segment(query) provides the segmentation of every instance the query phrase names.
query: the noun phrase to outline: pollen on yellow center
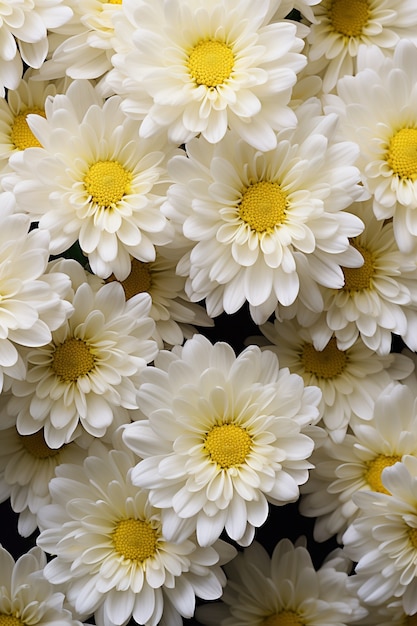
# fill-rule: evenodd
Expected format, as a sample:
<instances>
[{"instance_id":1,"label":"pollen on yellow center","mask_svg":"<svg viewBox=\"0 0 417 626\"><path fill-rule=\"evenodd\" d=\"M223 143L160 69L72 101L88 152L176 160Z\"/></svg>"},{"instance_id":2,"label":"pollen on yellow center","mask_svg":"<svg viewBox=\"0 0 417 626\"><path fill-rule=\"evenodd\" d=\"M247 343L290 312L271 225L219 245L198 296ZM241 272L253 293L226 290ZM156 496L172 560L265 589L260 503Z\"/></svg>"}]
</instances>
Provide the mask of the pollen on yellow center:
<instances>
[{"instance_id":1,"label":"pollen on yellow center","mask_svg":"<svg viewBox=\"0 0 417 626\"><path fill-rule=\"evenodd\" d=\"M188 58L188 69L191 76L197 85L203 85L210 88L220 85L226 81L231 75L235 61L233 52L227 44L221 41L213 40L205 40L198 43L191 51Z\"/></svg>"},{"instance_id":2,"label":"pollen on yellow center","mask_svg":"<svg viewBox=\"0 0 417 626\"><path fill-rule=\"evenodd\" d=\"M227 469L241 465L245 460L251 449L252 440L246 429L234 424L223 424L214 426L206 435L205 443L205 447L212 461L223 469Z\"/></svg>"},{"instance_id":3,"label":"pollen on yellow center","mask_svg":"<svg viewBox=\"0 0 417 626\"><path fill-rule=\"evenodd\" d=\"M88 344L84 341L74 337L70 337L57 346L53 354L51 367L58 377L65 382L74 382L79 378L89 373L95 367L95 357Z\"/></svg>"},{"instance_id":4,"label":"pollen on yellow center","mask_svg":"<svg viewBox=\"0 0 417 626\"><path fill-rule=\"evenodd\" d=\"M368 250L354 241L351 241L352 246L358 250L364 258L364 262L362 266L357 268L353 268L341 267L344 275L345 283L342 289L349 292L366 290L372 288L372 279L375 273L374 266L374 258L372 253Z\"/></svg>"},{"instance_id":5,"label":"pollen on yellow center","mask_svg":"<svg viewBox=\"0 0 417 626\"><path fill-rule=\"evenodd\" d=\"M417 180L417 128L401 128L391 139L386 158L388 164L392 169L395 174L401 178Z\"/></svg>"},{"instance_id":6,"label":"pollen on yellow center","mask_svg":"<svg viewBox=\"0 0 417 626\"><path fill-rule=\"evenodd\" d=\"M0 626L25 626L25 623L15 616L11 615L4 614L0 614Z\"/></svg>"},{"instance_id":7,"label":"pollen on yellow center","mask_svg":"<svg viewBox=\"0 0 417 626\"><path fill-rule=\"evenodd\" d=\"M45 112L41 109L36 107L32 107L17 115L11 127L10 137L11 141L18 150L24 150L30 147L41 147L40 143L31 130L27 122L27 116L30 114L37 114L45 118L46 117Z\"/></svg>"},{"instance_id":8,"label":"pollen on yellow center","mask_svg":"<svg viewBox=\"0 0 417 626\"><path fill-rule=\"evenodd\" d=\"M367 482L373 491L384 493L390 495L390 493L384 486L381 479L381 474L384 468L392 466L397 462L401 461L401 456L395 455L390 456L381 454L370 461L367 462L366 469L364 477Z\"/></svg>"},{"instance_id":9,"label":"pollen on yellow center","mask_svg":"<svg viewBox=\"0 0 417 626\"><path fill-rule=\"evenodd\" d=\"M132 173L123 166L120 162L116 161L107 160L105 161L98 161L90 166L84 178L84 185L91 202L99 206L107 208L114 207L125 195L129 193L132 177Z\"/></svg>"},{"instance_id":10,"label":"pollen on yellow center","mask_svg":"<svg viewBox=\"0 0 417 626\"><path fill-rule=\"evenodd\" d=\"M265 181L259 181L246 189L243 194L239 206L239 215L242 220L249 225L251 229L259 233L272 232L275 227L283 223L286 217L287 199L286 194L281 190L280 186L277 182Z\"/></svg>"},{"instance_id":11,"label":"pollen on yellow center","mask_svg":"<svg viewBox=\"0 0 417 626\"><path fill-rule=\"evenodd\" d=\"M134 561L141 563L156 554L159 535L158 530L151 525L150 522L137 519L129 518L120 520L112 534L112 539L115 550L125 558Z\"/></svg>"},{"instance_id":12,"label":"pollen on yellow center","mask_svg":"<svg viewBox=\"0 0 417 626\"><path fill-rule=\"evenodd\" d=\"M334 30L344 36L349 37L357 37L361 35L369 20L370 14L369 4L367 0L333 0L328 10L328 16L331 24Z\"/></svg>"},{"instance_id":13,"label":"pollen on yellow center","mask_svg":"<svg viewBox=\"0 0 417 626\"><path fill-rule=\"evenodd\" d=\"M314 374L317 378L330 379L337 377L342 374L345 369L347 362L347 357L346 353L338 348L336 338L332 337L324 349L320 351L315 349L313 344L307 343L304 344L301 357L304 367L305 373Z\"/></svg>"},{"instance_id":14,"label":"pollen on yellow center","mask_svg":"<svg viewBox=\"0 0 417 626\"><path fill-rule=\"evenodd\" d=\"M29 435L19 435L20 440L22 444L26 451L34 457L40 459L44 459L55 456L59 453L62 448L54 449L49 448L44 439L43 430L41 430Z\"/></svg>"},{"instance_id":15,"label":"pollen on yellow center","mask_svg":"<svg viewBox=\"0 0 417 626\"><path fill-rule=\"evenodd\" d=\"M300 616L296 612L289 610L284 610L280 612L269 616L261 622L262 626L304 626L304 622L300 620Z\"/></svg>"},{"instance_id":16,"label":"pollen on yellow center","mask_svg":"<svg viewBox=\"0 0 417 626\"><path fill-rule=\"evenodd\" d=\"M125 293L125 297L127 300L139 293L149 292L152 284L152 279L151 264L143 262L133 258L131 264L131 269L130 273L126 279L122 281L120 281L123 287ZM116 280L113 274L108 280L108 282Z\"/></svg>"}]
</instances>

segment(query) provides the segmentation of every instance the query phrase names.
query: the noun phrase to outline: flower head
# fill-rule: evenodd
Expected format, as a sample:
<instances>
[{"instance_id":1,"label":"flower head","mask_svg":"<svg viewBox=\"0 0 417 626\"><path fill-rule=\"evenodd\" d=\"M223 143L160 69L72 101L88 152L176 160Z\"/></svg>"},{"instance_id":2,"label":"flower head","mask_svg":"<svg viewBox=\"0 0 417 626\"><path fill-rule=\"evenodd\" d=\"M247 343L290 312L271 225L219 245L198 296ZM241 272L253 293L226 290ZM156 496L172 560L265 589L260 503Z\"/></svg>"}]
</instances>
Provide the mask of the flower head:
<instances>
[{"instance_id":1,"label":"flower head","mask_svg":"<svg viewBox=\"0 0 417 626\"><path fill-rule=\"evenodd\" d=\"M142 137L147 137L164 130L177 146L200 133L210 143L220 141L229 126L251 144L262 150L272 149L277 145L275 131L286 126L294 126L296 121L288 104L297 73L304 67L306 59L301 53L304 43L297 35L295 24L284 20L269 24L272 9L276 3L266 0L255 4L249 0L237 3L232 0L185 0L174 7L161 0L144 0L138 5L136 1L126 0L123 4L124 12L115 17L116 54L111 58L115 69L107 75L106 82L112 91L124 97L123 107L128 113L143 121L140 131ZM134 32L129 47L126 43L126 34L132 30L132 24Z\"/></svg>"},{"instance_id":2,"label":"flower head","mask_svg":"<svg viewBox=\"0 0 417 626\"><path fill-rule=\"evenodd\" d=\"M301 377L280 369L275 354L267 351L262 352L255 346L249 347L237 357L229 345L220 342L213 345L201 335L196 335L181 347L174 348L171 352L161 351L152 367L142 374L138 397L140 409L146 418L126 425L123 431L124 440L142 459L132 471L133 483L150 489L150 502L162 508L170 527L176 527L185 519L195 520L199 545L209 545L219 537L224 528L231 538L247 545L253 538L254 528L264 523L268 514L268 501L278 505L297 500L299 493L298 485L308 480L309 458L315 441L303 431L320 419L317 407L321 392L315 387L304 387Z\"/></svg>"},{"instance_id":3,"label":"flower head","mask_svg":"<svg viewBox=\"0 0 417 626\"><path fill-rule=\"evenodd\" d=\"M191 299L197 301L205 298L209 315L213 317L224 311L234 313L248 300L254 322L263 324L274 311L278 302L285 306L291 305L299 296L301 275L308 286L305 292L316 293L318 284L336 287L343 285L342 264L350 267L361 264L361 258L348 241L363 230L363 222L345 209L361 193L358 170L353 165L357 150L351 142L333 142L332 138L337 122L336 117L322 115L319 101L313 99L297 108L298 128L279 132L277 149L266 152L259 152L230 131L219 144L211 146L202 138L193 139L186 146L188 156L174 157L168 166L175 182L170 189L163 210L188 240L190 250L179 263L178 272L187 276L186 290Z\"/></svg>"},{"instance_id":4,"label":"flower head","mask_svg":"<svg viewBox=\"0 0 417 626\"><path fill-rule=\"evenodd\" d=\"M67 600L77 613L84 618L94 613L97 624L119 625L127 623L131 617L139 624L150 626L177 624L179 616L193 617L196 594L205 599L216 599L221 595L225 577L219 565L235 556L235 549L221 541L207 548L198 547L189 524L167 539L161 519L161 511L149 502L147 491L139 489L132 484L130 477L135 457L124 449L107 450L100 442L95 442L83 466L67 464L60 466L50 484L52 504L44 507L39 513L41 533L37 543L54 557L44 569L45 575L50 582L64 587Z\"/></svg>"}]
</instances>

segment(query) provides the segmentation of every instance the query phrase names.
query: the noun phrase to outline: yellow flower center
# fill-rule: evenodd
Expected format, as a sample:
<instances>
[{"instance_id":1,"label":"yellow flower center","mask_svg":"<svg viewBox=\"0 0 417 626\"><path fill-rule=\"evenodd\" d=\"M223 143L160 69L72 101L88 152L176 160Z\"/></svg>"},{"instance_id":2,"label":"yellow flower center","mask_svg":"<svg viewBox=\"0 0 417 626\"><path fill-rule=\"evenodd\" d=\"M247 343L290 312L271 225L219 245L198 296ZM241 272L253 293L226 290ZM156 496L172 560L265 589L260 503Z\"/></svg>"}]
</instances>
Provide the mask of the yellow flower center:
<instances>
[{"instance_id":1,"label":"yellow flower center","mask_svg":"<svg viewBox=\"0 0 417 626\"><path fill-rule=\"evenodd\" d=\"M23 150L30 147L42 147L38 140L32 132L27 122L27 116L30 114L38 114L45 118L46 117L45 113L42 109L34 107L28 109L24 112L17 115L14 120L11 129L10 137L11 141L18 150Z\"/></svg>"},{"instance_id":2,"label":"yellow flower center","mask_svg":"<svg viewBox=\"0 0 417 626\"><path fill-rule=\"evenodd\" d=\"M374 275L374 258L371 252L353 241L351 241L352 246L358 250L364 258L364 262L362 266L357 268L352 268L342 267L343 275L344 273L345 283L342 289L345 291L360 291L370 289L372 285L372 279Z\"/></svg>"},{"instance_id":3,"label":"yellow flower center","mask_svg":"<svg viewBox=\"0 0 417 626\"><path fill-rule=\"evenodd\" d=\"M365 26L367 25L370 15L369 4L367 0L333 0L330 5L328 12L329 19L334 30L344 36L349 37L357 37L361 35Z\"/></svg>"},{"instance_id":4,"label":"yellow flower center","mask_svg":"<svg viewBox=\"0 0 417 626\"><path fill-rule=\"evenodd\" d=\"M268 617L262 621L262 626L304 626L304 622L300 621L300 616L296 612L289 610L284 610L279 613L273 614Z\"/></svg>"},{"instance_id":5,"label":"yellow flower center","mask_svg":"<svg viewBox=\"0 0 417 626\"><path fill-rule=\"evenodd\" d=\"M190 52L187 65L191 76L197 85L204 85L207 87L215 87L223 83L230 77L234 64L234 56L232 50L226 43L215 40L208 40L204 41L200 41Z\"/></svg>"},{"instance_id":6,"label":"yellow flower center","mask_svg":"<svg viewBox=\"0 0 417 626\"><path fill-rule=\"evenodd\" d=\"M239 215L242 220L249 225L251 229L259 233L268 232L272 232L275 227L281 224L285 221L287 202L286 194L281 189L278 183L269 181L260 181L247 188L243 194L239 206Z\"/></svg>"},{"instance_id":7,"label":"yellow flower center","mask_svg":"<svg viewBox=\"0 0 417 626\"><path fill-rule=\"evenodd\" d=\"M109 0L107 1L111 4L122 4L122 0Z\"/></svg>"},{"instance_id":8,"label":"yellow flower center","mask_svg":"<svg viewBox=\"0 0 417 626\"><path fill-rule=\"evenodd\" d=\"M227 469L241 465L245 460L251 449L251 437L245 429L235 424L225 424L218 426L214 426L207 434L205 441L205 447L212 461L223 469Z\"/></svg>"},{"instance_id":9,"label":"yellow flower center","mask_svg":"<svg viewBox=\"0 0 417 626\"><path fill-rule=\"evenodd\" d=\"M125 293L125 297L127 300L139 293L149 292L152 284L151 264L143 262L133 258L131 264L131 269L130 273L126 279L122 281L120 281L123 287ZM108 282L116 280L113 274L112 276L107 279Z\"/></svg>"},{"instance_id":10,"label":"yellow flower center","mask_svg":"<svg viewBox=\"0 0 417 626\"><path fill-rule=\"evenodd\" d=\"M346 353L338 348L336 338L333 336L323 350L319 351L314 348L313 344L307 343L304 345L301 356L305 372L314 375L319 378L328 379L336 378L342 374L347 364L347 357Z\"/></svg>"},{"instance_id":11,"label":"yellow flower center","mask_svg":"<svg viewBox=\"0 0 417 626\"><path fill-rule=\"evenodd\" d=\"M12 615L2 614L0 614L0 626L25 626L25 623L20 620L20 619Z\"/></svg>"},{"instance_id":12,"label":"yellow flower center","mask_svg":"<svg viewBox=\"0 0 417 626\"><path fill-rule=\"evenodd\" d=\"M49 448L46 443L43 434L43 430L41 430L29 435L19 435L20 440L22 444L26 451L34 457L40 459L44 459L55 456L59 453L62 448L54 449Z\"/></svg>"},{"instance_id":13,"label":"yellow flower center","mask_svg":"<svg viewBox=\"0 0 417 626\"><path fill-rule=\"evenodd\" d=\"M132 178L132 173L124 168L122 164L117 161L99 161L91 165L84 179L84 184L89 197L91 198L91 202L105 208L115 207L130 190L130 185Z\"/></svg>"},{"instance_id":14,"label":"yellow flower center","mask_svg":"<svg viewBox=\"0 0 417 626\"><path fill-rule=\"evenodd\" d=\"M417 128L403 128L396 133L391 139L386 159L388 164L392 169L395 174L401 178L417 180Z\"/></svg>"},{"instance_id":15,"label":"yellow flower center","mask_svg":"<svg viewBox=\"0 0 417 626\"><path fill-rule=\"evenodd\" d=\"M382 454L367 462L367 468L365 472L365 479L371 488L372 491L383 493L390 495L390 493L384 486L381 479L381 474L384 468L392 466L397 462L401 461L401 456L396 455L388 456Z\"/></svg>"},{"instance_id":16,"label":"yellow flower center","mask_svg":"<svg viewBox=\"0 0 417 626\"><path fill-rule=\"evenodd\" d=\"M417 548L417 528L409 527L408 534L410 541L412 545L416 550Z\"/></svg>"},{"instance_id":17,"label":"yellow flower center","mask_svg":"<svg viewBox=\"0 0 417 626\"><path fill-rule=\"evenodd\" d=\"M156 554L159 535L157 530L147 521L130 518L120 520L112 534L112 538L115 550L125 558L140 563Z\"/></svg>"},{"instance_id":18,"label":"yellow flower center","mask_svg":"<svg viewBox=\"0 0 417 626\"><path fill-rule=\"evenodd\" d=\"M88 344L83 340L72 337L70 337L61 344L57 346L54 352L51 367L58 377L65 382L74 382L79 378L89 373L95 367L95 358Z\"/></svg>"}]
</instances>

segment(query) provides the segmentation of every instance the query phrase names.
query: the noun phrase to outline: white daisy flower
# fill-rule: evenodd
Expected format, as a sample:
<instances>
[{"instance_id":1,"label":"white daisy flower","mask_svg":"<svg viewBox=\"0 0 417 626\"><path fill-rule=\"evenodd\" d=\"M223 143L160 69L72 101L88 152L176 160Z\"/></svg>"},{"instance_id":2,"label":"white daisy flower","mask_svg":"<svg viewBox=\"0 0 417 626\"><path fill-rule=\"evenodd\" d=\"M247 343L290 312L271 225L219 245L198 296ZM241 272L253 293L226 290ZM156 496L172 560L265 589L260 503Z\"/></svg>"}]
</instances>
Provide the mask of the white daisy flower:
<instances>
[{"instance_id":1,"label":"white daisy flower","mask_svg":"<svg viewBox=\"0 0 417 626\"><path fill-rule=\"evenodd\" d=\"M148 626L168 626L181 624L181 616L189 618L194 614L196 595L207 600L218 599L226 580L220 565L230 560L237 552L233 547L219 540L215 545L204 548L198 547L190 524L184 524L180 531L167 539L161 517L161 511L150 504L147 492L134 486L130 480L131 468L136 461L134 455L121 449L108 451L100 442L95 442L83 466L68 464L59 466L50 484L52 504L44 507L39 513L40 534L37 543L54 558L45 566L44 573L49 581L64 588L68 603L82 619L94 613L96 626L117 626L127 623L132 616L137 624Z\"/></svg>"},{"instance_id":2,"label":"white daisy flower","mask_svg":"<svg viewBox=\"0 0 417 626\"><path fill-rule=\"evenodd\" d=\"M3 410L1 417L0 444L0 502L10 498L11 509L18 514L17 527L19 534L24 537L28 537L37 530L37 513L42 507L51 502L49 491L49 482L54 477L56 467L62 463L76 463L81 464L87 455L88 445L80 446L80 440L66 444L57 449L51 449L45 442L42 429L31 435L23 436L18 433L15 426L5 428L3 423L6 417Z\"/></svg>"},{"instance_id":3,"label":"white daisy flower","mask_svg":"<svg viewBox=\"0 0 417 626\"><path fill-rule=\"evenodd\" d=\"M16 89L23 73L23 64L33 68L39 68L45 60L48 52L48 29L60 26L68 21L72 15L70 7L61 0L50 0L46 2L42 0L10 0L1 3L0 11L0 96L5 97L5 89Z\"/></svg>"},{"instance_id":4,"label":"white daisy flower","mask_svg":"<svg viewBox=\"0 0 417 626\"><path fill-rule=\"evenodd\" d=\"M330 554L320 568L316 571L304 542L299 541L294 545L287 539L283 539L275 546L271 558L263 547L256 541L242 552L230 563L225 566L228 580L222 599L222 604L216 603L198 608L196 614L199 621L208 626L335 626L343 626L357 621L365 612L361 607L355 594L348 589L347 582L351 562L337 550Z\"/></svg>"},{"instance_id":5,"label":"white daisy flower","mask_svg":"<svg viewBox=\"0 0 417 626\"><path fill-rule=\"evenodd\" d=\"M248 300L251 314L257 324L263 323L274 311L279 301L284 306L291 305L299 295L300 273L309 286L307 293L315 293L318 284L336 288L343 286L342 264L351 267L363 263L360 255L348 242L363 230L363 221L345 210L361 193L358 170L352 165L357 155L354 143L332 141L337 122L336 116L322 115L319 100L313 99L297 108L298 127L279 132L277 149L267 152L259 152L230 131L219 144L211 146L201 137L187 143L187 156L174 157L167 166L175 182L170 189L163 210L191 243L191 249L179 263L178 272L187 276L186 292L194 302L206 298L207 313L213 318L224 311L234 313Z\"/></svg>"},{"instance_id":6,"label":"white daisy flower","mask_svg":"<svg viewBox=\"0 0 417 626\"><path fill-rule=\"evenodd\" d=\"M343 535L344 550L357 564L355 569L358 598L371 605L381 605L394 596L401 601L404 612L408 615L415 615L417 611L417 458L413 456L404 456L402 461L384 469L382 476L382 483L387 493L360 492L354 496L355 502L360 509L360 514Z\"/></svg>"},{"instance_id":7,"label":"white daisy flower","mask_svg":"<svg viewBox=\"0 0 417 626\"><path fill-rule=\"evenodd\" d=\"M46 564L46 554L38 547L34 547L15 561L9 552L0 545L0 623L5 626L19 626L23 624L29 624L35 626L76 626L82 626L80 622L73 619L70 611L64 608L64 594L56 591L43 575L43 569Z\"/></svg>"},{"instance_id":8,"label":"white daisy flower","mask_svg":"<svg viewBox=\"0 0 417 626\"><path fill-rule=\"evenodd\" d=\"M248 545L253 539L254 529L264 523L268 514L268 502L279 505L298 500L299 485L308 479L309 459L315 442L306 432L319 420L320 389L314 387L305 387L301 378L285 369L280 370L276 356L251 345L237 357L229 344L219 342L213 345L203 335L196 335L181 347L177 346L171 352L161 351L153 366L142 373L138 396L139 407L145 419L125 425L123 432L124 440L142 459L132 471L132 481L138 486L150 488L150 503L165 509L164 516L170 528L177 528L185 518L195 520L199 545L209 545L219 537L224 528L229 536L243 545Z\"/></svg>"},{"instance_id":9,"label":"white daisy flower","mask_svg":"<svg viewBox=\"0 0 417 626\"><path fill-rule=\"evenodd\" d=\"M259 328L269 342L264 344L267 348L276 352L281 367L288 367L291 372L301 375L305 384L318 386L322 392L321 410L322 416L322 424L336 444L342 442L353 415L368 421L373 415L375 401L392 381L406 379L414 370L414 362L407 356L395 353L381 355L371 350L358 338L353 345L345 350L339 348L334 335L322 350L316 350L310 330L302 326L295 320L276 321L274 323L268 322Z\"/></svg>"},{"instance_id":10,"label":"white daisy flower","mask_svg":"<svg viewBox=\"0 0 417 626\"><path fill-rule=\"evenodd\" d=\"M362 66L356 77L347 77L339 81L336 95L327 97L326 110L338 113L341 118L339 129L343 137L354 138L360 148L360 155L357 162L365 188L372 194L374 213L379 220L393 218L395 235L398 246L405 253L416 250L417 242L417 162L415 155L417 143L417 46L406 40L397 43L392 59L386 59L378 49L363 55ZM417 17L414 4L412 10L414 23ZM380 105L383 96L384 107Z\"/></svg>"},{"instance_id":11,"label":"white daisy flower","mask_svg":"<svg viewBox=\"0 0 417 626\"><path fill-rule=\"evenodd\" d=\"M302 486L302 495L300 503L300 511L303 515L316 518L314 532L315 539L322 542L337 534L339 542L343 533L358 515L359 510L354 495L357 491L368 490L381 493L388 493L381 479L381 474L384 468L402 460L406 454L417 457L417 401L408 386L393 382L375 402L372 420L351 419L351 430L339 444L329 439L313 453L311 460L315 467L311 472L308 483Z\"/></svg>"},{"instance_id":12,"label":"white daisy flower","mask_svg":"<svg viewBox=\"0 0 417 626\"><path fill-rule=\"evenodd\" d=\"M345 75L354 75L357 70L357 56L360 48L373 46L378 47L385 56L391 56L401 38L408 38L417 43L416 31L417 17L413 0L323 0L312 7L314 20L307 38L309 45L305 52L310 60L314 62L318 60L323 69L323 88L327 92L334 88L339 78Z\"/></svg>"},{"instance_id":13,"label":"white daisy flower","mask_svg":"<svg viewBox=\"0 0 417 626\"><path fill-rule=\"evenodd\" d=\"M112 68L111 58L115 51L112 44L114 35L113 16L122 10L122 0L65 0L73 13L71 20L59 27L55 28L49 38L50 42L50 51L49 58L44 62L39 71L39 75L46 80L54 79L65 75L74 79L97 79L101 77Z\"/></svg>"},{"instance_id":14,"label":"white daisy flower","mask_svg":"<svg viewBox=\"0 0 417 626\"><path fill-rule=\"evenodd\" d=\"M137 408L136 391L138 372L154 359L158 350L156 342L151 338L154 330L154 323L149 316L151 301L149 294L139 294L126 301L123 289L117 281L94 288L85 280L74 287L74 293L70 300L74 310L70 317L60 327L53 331L51 341L41 347L29 350L25 355L27 374L25 380L12 383L12 396L7 404L7 412L16 418L17 429L22 436L32 434L43 428L46 444L52 448L58 448L79 436L84 430L96 437L109 436L117 426L129 420L127 410Z\"/></svg>"},{"instance_id":15,"label":"white daisy flower","mask_svg":"<svg viewBox=\"0 0 417 626\"><path fill-rule=\"evenodd\" d=\"M39 229L48 231L51 237L50 254L59 254L65 251L78 239L82 251L87 257L93 272L106 279L112 272L121 280L129 274L132 256L146 263L155 259L155 244L164 245L171 239L167 220L159 210L168 184L165 162L175 151L160 140L138 140L138 123L127 118L120 109L121 99L115 96L103 103L89 81L74 81L64 95L60 94L46 101L45 108L46 120L40 116L28 116L29 126L42 146L14 153L9 161L13 173L4 177L4 188L14 192L19 209L28 213L33 221L39 221Z\"/></svg>"},{"instance_id":16,"label":"white daisy flower","mask_svg":"<svg viewBox=\"0 0 417 626\"><path fill-rule=\"evenodd\" d=\"M312 315L310 329L317 349L322 349L334 334L339 349L344 350L352 346L359 336L369 349L386 355L391 351L392 333L401 337L411 350L416 350L417 308L416 260L414 255L405 255L399 250L394 234L392 221L376 220L372 210L372 200L350 206L349 211L360 216L366 227L362 233L351 240L351 244L363 257L362 267L343 267L344 285L339 289L322 289L323 313L316 321Z\"/></svg>"},{"instance_id":17,"label":"white daisy flower","mask_svg":"<svg viewBox=\"0 0 417 626\"><path fill-rule=\"evenodd\" d=\"M193 324L202 327L214 326L214 322L207 314L203 306L189 301L184 289L185 279L176 273L176 265L181 255L181 251L169 250L165 247L157 247L155 261L146 263L132 258L130 275L121 282L127 299L139 293L148 292L152 299L152 305L149 315L155 322L154 337L161 349L170 345L182 344L185 338L190 338L197 332ZM108 280L116 280L113 275Z\"/></svg>"},{"instance_id":18,"label":"white daisy flower","mask_svg":"<svg viewBox=\"0 0 417 626\"><path fill-rule=\"evenodd\" d=\"M30 217L16 212L13 194L1 193L0 239L0 392L4 385L4 374L13 379L22 379L25 375L25 365L18 351L19 346L34 347L43 346L51 340L51 332L63 323L73 307L63 297L69 285L69 278L62 273L56 273L53 280L47 275L49 235L36 229L30 230Z\"/></svg>"},{"instance_id":19,"label":"white daisy flower","mask_svg":"<svg viewBox=\"0 0 417 626\"><path fill-rule=\"evenodd\" d=\"M143 138L162 131L167 132L171 141L178 145L201 133L208 142L216 143L223 137L229 127L259 150L273 150L276 146L276 130L297 124L296 119L288 105L298 72L306 65L306 58L301 53L305 42L297 35L297 25L285 20L269 23L277 4L272 0L259 2L226 0L185 0L174 7L162 0L124 0L122 13L114 17L116 54L111 58L115 69L106 75L105 81L113 92L123 96L123 109L138 119L144 119L139 132ZM133 29L130 48L125 39Z\"/></svg>"}]
</instances>

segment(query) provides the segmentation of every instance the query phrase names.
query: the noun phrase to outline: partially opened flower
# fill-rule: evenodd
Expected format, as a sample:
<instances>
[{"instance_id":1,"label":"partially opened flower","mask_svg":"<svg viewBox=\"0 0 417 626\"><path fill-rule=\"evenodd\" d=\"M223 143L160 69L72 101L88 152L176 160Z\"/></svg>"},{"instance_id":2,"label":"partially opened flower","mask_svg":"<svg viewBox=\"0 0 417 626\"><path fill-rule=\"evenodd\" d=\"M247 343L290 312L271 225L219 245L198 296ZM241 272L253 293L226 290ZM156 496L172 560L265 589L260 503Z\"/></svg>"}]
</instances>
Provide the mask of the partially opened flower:
<instances>
[{"instance_id":1,"label":"partially opened flower","mask_svg":"<svg viewBox=\"0 0 417 626\"><path fill-rule=\"evenodd\" d=\"M220 540L213 546L201 548L196 543L192 525L184 523L180 530L167 539L160 511L149 502L147 491L135 487L131 480L131 469L135 462L134 454L122 449L107 450L100 442L95 442L83 466L68 464L62 465L56 470L57 476L49 483L53 502L39 512L40 533L38 544L53 557L43 570L47 579L65 590L67 602L82 619L94 614L96 626L119 626L128 622L131 617L139 624L147 626L176 626L182 623L181 616L191 618L194 613L196 595L207 600L218 599L226 580L220 565L230 560L236 552L233 547Z\"/></svg>"},{"instance_id":2,"label":"partially opened flower","mask_svg":"<svg viewBox=\"0 0 417 626\"><path fill-rule=\"evenodd\" d=\"M149 316L151 301L149 294L139 294L126 301L122 286L116 282L95 287L86 280L74 286L74 294L70 300L74 310L69 319L52 333L52 339L44 346L26 351L27 374L25 380L15 382L7 407L7 413L16 416L17 429L21 435L29 435L43 428L46 444L52 448L58 448L82 434L83 429L95 437L102 437L110 433L121 423L128 421L127 409L137 409L136 390L138 373L154 358L158 350L156 342L152 338L154 323Z\"/></svg>"},{"instance_id":3,"label":"partially opened flower","mask_svg":"<svg viewBox=\"0 0 417 626\"><path fill-rule=\"evenodd\" d=\"M314 452L311 459L315 467L311 472L308 483L302 487L302 496L299 509L304 516L315 517L314 537L319 541L324 541L335 535L341 540L343 533L356 518L360 512L354 494L359 491L368 490L379 493L388 493L381 477L384 469L402 460L406 454L417 457L417 404L415 397L407 386L399 383L391 383L375 402L372 419L365 420L355 419L351 420L351 430L339 444L329 440Z\"/></svg>"},{"instance_id":4,"label":"partially opened flower","mask_svg":"<svg viewBox=\"0 0 417 626\"><path fill-rule=\"evenodd\" d=\"M50 232L50 254L62 254L78 240L82 252L87 256L92 271L104 279L112 273L122 280L129 274L133 257L145 262L155 260L155 244L165 244L171 239L167 220L160 210L168 182L165 163L174 150L159 140L139 140L137 123L124 115L120 108L121 100L117 96L103 102L88 81L74 81L65 94L59 94L45 102L45 119L40 116L29 116L28 123L41 146L14 153L8 162L13 172L4 179L4 187L13 192L19 209L28 213L33 221L38 221L39 229Z\"/></svg>"},{"instance_id":5,"label":"partially opened flower","mask_svg":"<svg viewBox=\"0 0 417 626\"><path fill-rule=\"evenodd\" d=\"M314 18L307 40L309 44L306 50L309 60L314 62L318 60L324 74L323 87L326 92L334 88L339 78L345 75L354 75L357 70L357 55L361 47L378 47L384 55L391 57L401 38L407 38L417 42L416 31L417 17L413 0L323 0L312 7Z\"/></svg>"},{"instance_id":6,"label":"partially opened flower","mask_svg":"<svg viewBox=\"0 0 417 626\"><path fill-rule=\"evenodd\" d=\"M405 456L401 461L383 470L381 480L386 493L378 493L363 491L353 496L360 513L343 535L344 549L347 555L357 563L355 570L355 584L359 598L371 605L378 606L395 597L399 599L406 615L415 615L417 611L417 458L413 456Z\"/></svg>"},{"instance_id":7,"label":"partially opened flower","mask_svg":"<svg viewBox=\"0 0 417 626\"><path fill-rule=\"evenodd\" d=\"M317 407L321 394L317 387L305 387L301 378L284 368L280 370L277 358L273 353L251 346L237 356L228 344L219 342L213 345L201 335L196 335L181 347L175 347L171 352L161 351L152 366L142 373L138 396L139 407L145 418L124 426L123 434L126 444L142 458L132 472L132 483L150 489L150 503L163 509L169 528L177 528L188 518L196 523L198 543L208 546L218 538L224 529L231 538L247 546L252 541L254 530L265 522L268 514L268 502L278 505L297 500L299 493L299 485L308 479L309 460L315 441L307 434L320 417Z\"/></svg>"},{"instance_id":8,"label":"partially opened flower","mask_svg":"<svg viewBox=\"0 0 417 626\"><path fill-rule=\"evenodd\" d=\"M15 561L9 552L0 545L0 623L6 626L16 626L29 624L35 626L82 626L80 622L74 619L68 609L64 607L65 596L62 592L58 592L51 583L46 580L43 571L47 561L45 553L38 547L34 547Z\"/></svg>"},{"instance_id":9,"label":"partially opened flower","mask_svg":"<svg viewBox=\"0 0 417 626\"><path fill-rule=\"evenodd\" d=\"M198 608L196 614L200 622L208 626L336 626L342 626L356 622L358 618L365 614L354 591L349 590L347 584L351 563L338 549L330 554L320 568L316 570L304 542L300 540L294 545L286 538L277 543L271 555L256 541L242 552L229 564L225 566L228 580L222 599L222 604L216 603Z\"/></svg>"},{"instance_id":10,"label":"partially opened flower","mask_svg":"<svg viewBox=\"0 0 417 626\"><path fill-rule=\"evenodd\" d=\"M177 145L200 133L208 142L215 143L223 137L229 127L258 149L267 150L276 148L275 130L296 124L295 117L288 105L298 72L305 66L306 58L301 53L304 43L298 36L295 24L285 20L269 23L277 3L270 0L254 3L249 0L237 2L230 0L184 0L174 6L161 0L124 0L123 12L114 17L116 54L111 58L115 69L107 74L105 83L109 84L109 90L123 97L123 109L135 118L144 120L140 129L141 137L148 137L163 131ZM126 40L133 29L131 39Z\"/></svg>"},{"instance_id":11,"label":"partially opened flower","mask_svg":"<svg viewBox=\"0 0 417 626\"><path fill-rule=\"evenodd\" d=\"M304 296L320 308L321 302L314 297L319 285L336 288L343 286L342 264L351 267L363 263L360 255L349 243L349 238L358 235L363 229L362 220L345 209L362 193L359 183L359 172L353 164L357 154L355 145L350 142L334 142L333 137L337 124L337 116L323 115L318 99L312 99L297 108L298 127L278 132L276 149L262 153L231 132L227 133L222 141L212 147L203 137L193 139L186 145L187 155L174 157L167 166L175 182L168 192L163 210L188 241L190 250L179 263L178 272L187 276L186 292L194 302L205 298L209 315L213 317L223 312L234 313L248 300L253 320L258 324L265 322L279 303L288 307L298 298L301 279L305 282Z\"/></svg>"}]
</instances>

